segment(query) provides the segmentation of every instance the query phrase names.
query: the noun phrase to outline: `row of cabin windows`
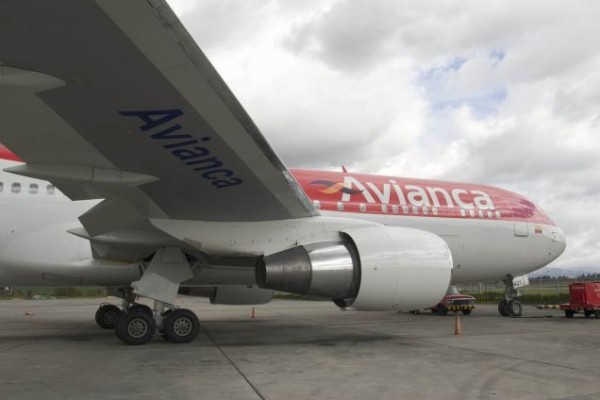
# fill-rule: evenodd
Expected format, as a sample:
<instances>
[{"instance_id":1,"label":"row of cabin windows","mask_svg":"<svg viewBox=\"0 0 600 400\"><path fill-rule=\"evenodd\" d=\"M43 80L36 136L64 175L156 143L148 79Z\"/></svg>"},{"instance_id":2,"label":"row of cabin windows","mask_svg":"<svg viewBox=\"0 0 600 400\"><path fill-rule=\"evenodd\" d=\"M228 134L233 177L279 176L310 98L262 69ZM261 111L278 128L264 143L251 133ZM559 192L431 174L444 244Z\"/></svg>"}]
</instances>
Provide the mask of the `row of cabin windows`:
<instances>
[{"instance_id":1,"label":"row of cabin windows","mask_svg":"<svg viewBox=\"0 0 600 400\"><path fill-rule=\"evenodd\" d=\"M430 208L426 207L406 206L391 205L381 204L381 213L389 213L391 207L391 213L397 214L401 211L404 214L408 214L419 215L417 214L427 215L431 214L435 216L439 214L438 208L434 207ZM471 210L460 209L460 214L464 217L468 216L472 218L495 218L500 219L502 215L501 215L500 211L494 210L496 211L486 210L488 211L469 209ZM367 205L364 203L359 203L359 208L360 212L367 212ZM341 202L337 202L337 211L344 211L344 203ZM320 201L314 199L313 203L316 209L320 209L321 205Z\"/></svg>"},{"instance_id":2,"label":"row of cabin windows","mask_svg":"<svg viewBox=\"0 0 600 400\"><path fill-rule=\"evenodd\" d=\"M10 184L10 193L17 194L22 193L22 186L27 186L17 182ZM39 185L35 183L30 183L26 193L34 195L39 193L40 189ZM47 184L45 190L46 190L46 194L51 195L55 194L56 190L55 185ZM0 181L0 193L4 191L4 183ZM8 191L8 186L7 189Z\"/></svg>"}]
</instances>

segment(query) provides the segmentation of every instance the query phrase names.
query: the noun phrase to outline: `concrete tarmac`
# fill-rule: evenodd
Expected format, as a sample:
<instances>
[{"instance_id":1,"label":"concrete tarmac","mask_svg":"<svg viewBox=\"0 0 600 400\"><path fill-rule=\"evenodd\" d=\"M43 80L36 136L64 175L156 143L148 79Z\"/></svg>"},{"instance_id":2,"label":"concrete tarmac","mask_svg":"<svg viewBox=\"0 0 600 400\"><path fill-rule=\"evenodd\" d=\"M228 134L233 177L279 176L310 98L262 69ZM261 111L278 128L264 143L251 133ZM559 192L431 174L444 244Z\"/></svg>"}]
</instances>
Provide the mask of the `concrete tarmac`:
<instances>
[{"instance_id":1,"label":"concrete tarmac","mask_svg":"<svg viewBox=\"0 0 600 400\"><path fill-rule=\"evenodd\" d=\"M558 310L538 310L526 306L524 318L499 317L494 305L479 305L470 316L462 316L463 336L454 336L454 315L439 316L428 313L366 312L341 311L329 302L276 301L256 308L256 319L250 318L252 306L212 306L205 299L182 297L178 304L197 312L202 324L202 330L196 341L189 344L171 344L158 337L145 346L128 346L121 343L111 331L97 328L93 316L102 299L44 300L0 300L0 399L64 399L360 399L560 399L581 400L600 399L600 319L567 318Z\"/></svg>"}]
</instances>

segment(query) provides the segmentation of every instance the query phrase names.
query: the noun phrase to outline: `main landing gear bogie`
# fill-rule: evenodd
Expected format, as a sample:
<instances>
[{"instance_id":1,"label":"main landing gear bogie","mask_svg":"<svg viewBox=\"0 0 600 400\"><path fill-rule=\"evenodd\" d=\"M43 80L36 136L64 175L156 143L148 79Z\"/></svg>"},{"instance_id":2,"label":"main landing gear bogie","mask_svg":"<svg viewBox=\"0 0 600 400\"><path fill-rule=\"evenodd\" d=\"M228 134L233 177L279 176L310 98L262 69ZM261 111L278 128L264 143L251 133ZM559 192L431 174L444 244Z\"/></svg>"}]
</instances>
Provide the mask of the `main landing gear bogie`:
<instances>
[{"instance_id":1,"label":"main landing gear bogie","mask_svg":"<svg viewBox=\"0 0 600 400\"><path fill-rule=\"evenodd\" d=\"M190 309L167 308L156 318L153 311L149 306L136 303L124 309L111 304L102 304L96 313L96 322L102 329L114 329L116 336L123 342L130 345L141 345L150 342L157 331L167 341L171 343L188 343L193 341L197 336L200 330L200 324L198 318Z\"/></svg>"}]
</instances>

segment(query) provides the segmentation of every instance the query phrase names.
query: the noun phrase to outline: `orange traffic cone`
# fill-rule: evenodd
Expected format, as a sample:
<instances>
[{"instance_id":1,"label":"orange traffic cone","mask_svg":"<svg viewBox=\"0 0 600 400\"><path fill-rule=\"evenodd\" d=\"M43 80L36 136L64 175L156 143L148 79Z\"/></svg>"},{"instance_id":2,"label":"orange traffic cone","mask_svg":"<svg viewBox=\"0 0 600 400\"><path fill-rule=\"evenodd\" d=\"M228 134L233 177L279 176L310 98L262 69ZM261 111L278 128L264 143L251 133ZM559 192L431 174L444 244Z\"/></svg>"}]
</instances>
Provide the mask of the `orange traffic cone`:
<instances>
[{"instance_id":1,"label":"orange traffic cone","mask_svg":"<svg viewBox=\"0 0 600 400\"><path fill-rule=\"evenodd\" d=\"M251 319L255 319L256 317L255 311L255 307L253 307L252 310L251 315Z\"/></svg>"},{"instance_id":2,"label":"orange traffic cone","mask_svg":"<svg viewBox=\"0 0 600 400\"><path fill-rule=\"evenodd\" d=\"M454 335L462 335L463 329L462 331L462 326L459 314L457 311L455 314L455 330Z\"/></svg>"},{"instance_id":3,"label":"orange traffic cone","mask_svg":"<svg viewBox=\"0 0 600 400\"><path fill-rule=\"evenodd\" d=\"M31 316L35 315L33 313L29 311L25 311L25 316Z\"/></svg>"}]
</instances>

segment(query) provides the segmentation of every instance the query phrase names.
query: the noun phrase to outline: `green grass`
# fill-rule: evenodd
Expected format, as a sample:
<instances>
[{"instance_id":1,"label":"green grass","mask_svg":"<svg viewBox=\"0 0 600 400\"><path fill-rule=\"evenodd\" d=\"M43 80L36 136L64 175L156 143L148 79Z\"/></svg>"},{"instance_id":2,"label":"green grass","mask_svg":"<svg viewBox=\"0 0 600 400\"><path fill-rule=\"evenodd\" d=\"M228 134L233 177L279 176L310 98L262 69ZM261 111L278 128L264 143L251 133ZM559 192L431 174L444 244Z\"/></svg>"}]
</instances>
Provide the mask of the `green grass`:
<instances>
[{"instance_id":1,"label":"green grass","mask_svg":"<svg viewBox=\"0 0 600 400\"><path fill-rule=\"evenodd\" d=\"M14 296L8 297L3 297L4 299L17 298L29 298L36 296L62 298L91 297L106 297L107 295L106 289L102 287L80 287L72 288L74 287L58 288L34 287L18 287L14 289Z\"/></svg>"}]
</instances>

